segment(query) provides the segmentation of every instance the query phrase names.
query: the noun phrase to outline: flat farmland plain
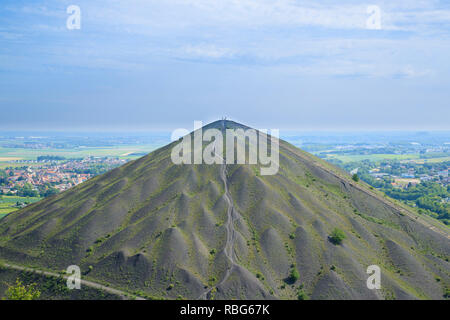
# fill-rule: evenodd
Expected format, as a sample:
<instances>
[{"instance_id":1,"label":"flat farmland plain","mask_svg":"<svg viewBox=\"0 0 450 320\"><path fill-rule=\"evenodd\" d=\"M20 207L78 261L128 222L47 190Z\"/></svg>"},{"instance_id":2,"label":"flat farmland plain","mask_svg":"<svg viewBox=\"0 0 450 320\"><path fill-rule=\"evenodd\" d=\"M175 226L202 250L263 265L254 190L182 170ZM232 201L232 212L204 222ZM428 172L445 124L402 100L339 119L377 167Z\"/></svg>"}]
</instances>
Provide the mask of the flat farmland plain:
<instances>
[{"instance_id":1,"label":"flat farmland plain","mask_svg":"<svg viewBox=\"0 0 450 320\"><path fill-rule=\"evenodd\" d=\"M0 147L0 162L19 160L36 160L37 157L44 155L59 156L67 158L82 158L91 156L106 157L117 157L125 159L133 159L150 152L158 147L158 145L126 145L122 146L100 147L83 147L64 149L55 149L49 148L39 149L17 148L8 148Z\"/></svg>"},{"instance_id":2,"label":"flat farmland plain","mask_svg":"<svg viewBox=\"0 0 450 320\"><path fill-rule=\"evenodd\" d=\"M420 154L378 154L356 155L344 155L328 154L326 160L336 159L341 161L345 163L351 162L355 162L365 160L379 161L386 160L396 160L404 162L414 162L419 164L428 163L437 163L441 162L450 161L450 157L433 157L424 159L420 158Z\"/></svg>"}]
</instances>

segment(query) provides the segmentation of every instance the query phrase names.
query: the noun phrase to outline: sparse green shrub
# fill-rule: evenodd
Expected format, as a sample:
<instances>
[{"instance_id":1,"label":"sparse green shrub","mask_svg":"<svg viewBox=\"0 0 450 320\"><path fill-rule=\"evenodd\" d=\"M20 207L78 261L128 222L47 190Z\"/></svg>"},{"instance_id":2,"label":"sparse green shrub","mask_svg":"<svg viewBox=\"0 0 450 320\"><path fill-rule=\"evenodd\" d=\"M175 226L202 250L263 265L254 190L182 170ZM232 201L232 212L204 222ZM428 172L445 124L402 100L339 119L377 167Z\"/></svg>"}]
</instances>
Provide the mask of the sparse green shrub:
<instances>
[{"instance_id":1,"label":"sparse green shrub","mask_svg":"<svg viewBox=\"0 0 450 320\"><path fill-rule=\"evenodd\" d=\"M93 269L93 267L94 266L90 265L88 266L88 270L86 270L85 274L86 274L90 273Z\"/></svg>"},{"instance_id":2,"label":"sparse green shrub","mask_svg":"<svg viewBox=\"0 0 450 320\"><path fill-rule=\"evenodd\" d=\"M359 176L355 173L354 175L353 173L352 180L354 180L355 182L359 182Z\"/></svg>"},{"instance_id":3,"label":"sparse green shrub","mask_svg":"<svg viewBox=\"0 0 450 320\"><path fill-rule=\"evenodd\" d=\"M288 278L288 282L291 283L295 283L300 277L299 273L295 266L294 264L294 266L291 270Z\"/></svg>"},{"instance_id":4,"label":"sparse green shrub","mask_svg":"<svg viewBox=\"0 0 450 320\"><path fill-rule=\"evenodd\" d=\"M28 286L23 284L22 283L19 279L16 279L16 284L13 286L11 286L7 289L4 300L35 300L39 298L41 294L41 292L40 291L36 289L36 284L34 283Z\"/></svg>"},{"instance_id":5,"label":"sparse green shrub","mask_svg":"<svg viewBox=\"0 0 450 320\"><path fill-rule=\"evenodd\" d=\"M298 300L308 300L310 299L308 295L307 295L301 288L298 292L297 296Z\"/></svg>"},{"instance_id":6,"label":"sparse green shrub","mask_svg":"<svg viewBox=\"0 0 450 320\"><path fill-rule=\"evenodd\" d=\"M336 245L340 245L346 237L345 233L341 230L337 228L335 228L330 235L329 238L332 243Z\"/></svg>"},{"instance_id":7,"label":"sparse green shrub","mask_svg":"<svg viewBox=\"0 0 450 320\"><path fill-rule=\"evenodd\" d=\"M210 285L213 285L217 280L215 276L211 276L213 277L210 277L209 282Z\"/></svg>"},{"instance_id":8,"label":"sparse green shrub","mask_svg":"<svg viewBox=\"0 0 450 320\"><path fill-rule=\"evenodd\" d=\"M295 239L296 237L295 233L291 233L289 236L290 239Z\"/></svg>"},{"instance_id":9,"label":"sparse green shrub","mask_svg":"<svg viewBox=\"0 0 450 320\"><path fill-rule=\"evenodd\" d=\"M257 272L256 275L257 278L261 280L264 280L264 276L261 274L263 273Z\"/></svg>"},{"instance_id":10,"label":"sparse green shrub","mask_svg":"<svg viewBox=\"0 0 450 320\"><path fill-rule=\"evenodd\" d=\"M446 287L445 286L444 291L443 297L447 299L450 299L450 287Z\"/></svg>"},{"instance_id":11,"label":"sparse green shrub","mask_svg":"<svg viewBox=\"0 0 450 320\"><path fill-rule=\"evenodd\" d=\"M210 252L211 255L215 255L216 253L216 249L213 248Z\"/></svg>"}]
</instances>

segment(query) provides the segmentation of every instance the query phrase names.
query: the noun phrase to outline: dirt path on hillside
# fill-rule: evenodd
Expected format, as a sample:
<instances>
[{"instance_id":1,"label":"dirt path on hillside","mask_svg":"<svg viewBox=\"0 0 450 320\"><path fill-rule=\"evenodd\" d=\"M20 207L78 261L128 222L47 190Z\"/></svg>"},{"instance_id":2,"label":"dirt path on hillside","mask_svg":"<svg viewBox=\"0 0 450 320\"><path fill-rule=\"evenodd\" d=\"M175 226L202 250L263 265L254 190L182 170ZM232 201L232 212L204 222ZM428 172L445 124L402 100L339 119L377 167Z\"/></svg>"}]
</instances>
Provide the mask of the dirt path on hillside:
<instances>
[{"instance_id":1,"label":"dirt path on hillside","mask_svg":"<svg viewBox=\"0 0 450 320\"><path fill-rule=\"evenodd\" d=\"M235 262L234 255L234 245L236 238L236 232L234 228L235 215L234 217L235 210L232 197L228 187L227 175L226 166L226 162L224 158L220 157L222 161L220 172L220 176L223 182L224 186L224 191L225 201L228 203L226 228L227 232L227 239L224 248L224 253L230 262L230 266L228 266L224 276L219 284L210 288L200 295L198 299L202 299L204 300L208 298L208 294L211 292L213 288L216 288L222 284L228 279L237 263ZM224 124L223 126L223 131L225 131ZM214 153L215 151L215 144L214 146Z\"/></svg>"},{"instance_id":2,"label":"dirt path on hillside","mask_svg":"<svg viewBox=\"0 0 450 320\"><path fill-rule=\"evenodd\" d=\"M92 288L99 289L112 294L116 295L125 300L131 299L138 300L146 300L146 299L139 297L131 295L123 291L109 287L91 281L80 279L81 284ZM59 278L68 279L70 275L62 275L52 272L35 269L23 267L6 263L2 263L1 266L12 269L22 271L26 271L33 272L37 274L45 275L46 276Z\"/></svg>"},{"instance_id":3,"label":"dirt path on hillside","mask_svg":"<svg viewBox=\"0 0 450 320\"><path fill-rule=\"evenodd\" d=\"M226 164L222 164L221 176L224 182L225 192L225 199L228 204L227 217L228 217L226 226L227 232L227 240L224 248L224 252L231 264L231 265L227 270L223 279L217 286L221 285L223 283L227 280L233 269L237 264L234 258L234 245L236 238L236 232L234 228L234 221L235 219L234 214L235 210L231 194L229 190L226 175Z\"/></svg>"},{"instance_id":4,"label":"dirt path on hillside","mask_svg":"<svg viewBox=\"0 0 450 320\"><path fill-rule=\"evenodd\" d=\"M227 239L224 248L224 254L228 259L230 263L220 283L210 288L200 295L198 299L202 299L204 300L208 298L208 294L212 291L213 288L216 288L222 284L228 279L237 263L235 262L234 255L234 245L236 237L236 232L234 228L234 207L232 198L230 193L228 187L226 176L226 165L222 163L221 168L221 177L224 182L225 194L225 199L228 205L227 214L227 221L226 225L227 235Z\"/></svg>"}]
</instances>

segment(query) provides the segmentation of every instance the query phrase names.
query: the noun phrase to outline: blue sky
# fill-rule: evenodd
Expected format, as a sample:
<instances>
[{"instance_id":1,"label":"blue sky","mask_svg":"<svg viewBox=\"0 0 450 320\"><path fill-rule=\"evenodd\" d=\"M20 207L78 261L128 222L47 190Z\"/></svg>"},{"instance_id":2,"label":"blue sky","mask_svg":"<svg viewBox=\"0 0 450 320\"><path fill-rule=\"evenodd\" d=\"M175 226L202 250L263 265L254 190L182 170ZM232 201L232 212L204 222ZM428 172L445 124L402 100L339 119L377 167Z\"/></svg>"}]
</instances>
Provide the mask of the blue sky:
<instances>
[{"instance_id":1,"label":"blue sky","mask_svg":"<svg viewBox=\"0 0 450 320\"><path fill-rule=\"evenodd\" d=\"M368 1L220 0L160 0L96 1L92 0L48 1L1 0L0 8L0 127L5 130L79 130L154 130L181 127L191 128L194 120L210 121L225 116L256 127L306 130L450 130L450 2L429 0ZM66 26L68 5L78 5L81 10L81 30L68 30ZM368 30L368 5L377 5L381 10L381 30Z\"/></svg>"}]
</instances>

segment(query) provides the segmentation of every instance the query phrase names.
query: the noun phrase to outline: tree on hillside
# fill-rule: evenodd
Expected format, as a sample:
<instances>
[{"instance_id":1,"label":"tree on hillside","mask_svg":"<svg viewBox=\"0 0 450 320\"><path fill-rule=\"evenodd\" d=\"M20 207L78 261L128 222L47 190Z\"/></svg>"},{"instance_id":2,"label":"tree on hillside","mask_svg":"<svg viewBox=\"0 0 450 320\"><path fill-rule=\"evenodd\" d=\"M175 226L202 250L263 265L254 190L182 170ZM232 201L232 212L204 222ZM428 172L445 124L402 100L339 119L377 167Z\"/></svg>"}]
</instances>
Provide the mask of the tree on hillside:
<instances>
[{"instance_id":1,"label":"tree on hillside","mask_svg":"<svg viewBox=\"0 0 450 320\"><path fill-rule=\"evenodd\" d=\"M333 244L338 245L342 243L342 242L346 237L345 233L341 230L337 228L335 228L332 232L329 237L330 240Z\"/></svg>"},{"instance_id":2,"label":"tree on hillside","mask_svg":"<svg viewBox=\"0 0 450 320\"><path fill-rule=\"evenodd\" d=\"M294 283L298 280L300 276L298 271L295 266L294 266L291 271L289 277L289 282Z\"/></svg>"},{"instance_id":3,"label":"tree on hillside","mask_svg":"<svg viewBox=\"0 0 450 320\"><path fill-rule=\"evenodd\" d=\"M9 287L6 292L6 298L3 299L6 300L35 300L39 298L41 294L41 292L35 288L36 284L34 283L30 285L25 285L18 279L16 279L16 284L13 286L9 286Z\"/></svg>"},{"instance_id":4,"label":"tree on hillside","mask_svg":"<svg viewBox=\"0 0 450 320\"><path fill-rule=\"evenodd\" d=\"M353 173L352 179L356 182L360 181L359 180L359 176L355 173L354 175Z\"/></svg>"}]
</instances>

